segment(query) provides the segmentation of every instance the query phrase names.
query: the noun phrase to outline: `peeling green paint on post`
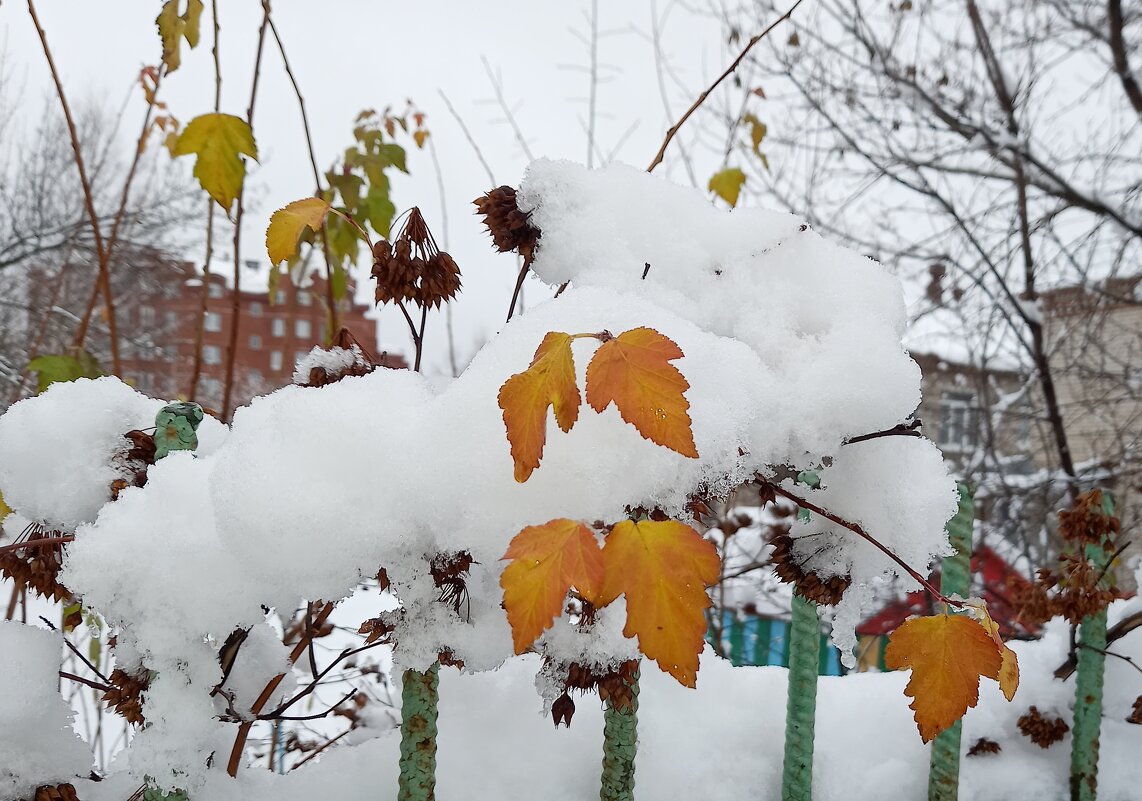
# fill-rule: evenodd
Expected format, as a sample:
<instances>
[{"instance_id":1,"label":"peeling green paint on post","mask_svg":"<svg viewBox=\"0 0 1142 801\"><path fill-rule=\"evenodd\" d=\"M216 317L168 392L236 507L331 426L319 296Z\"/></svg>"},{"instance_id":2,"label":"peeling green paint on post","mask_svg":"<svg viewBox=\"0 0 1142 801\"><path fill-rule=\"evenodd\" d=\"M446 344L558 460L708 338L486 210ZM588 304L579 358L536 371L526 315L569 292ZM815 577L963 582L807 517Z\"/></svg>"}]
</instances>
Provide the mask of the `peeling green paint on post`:
<instances>
[{"instance_id":1,"label":"peeling green paint on post","mask_svg":"<svg viewBox=\"0 0 1142 801\"><path fill-rule=\"evenodd\" d=\"M974 514L974 499L971 489L965 484L958 485L959 503L957 512L946 525L949 541L955 553L943 560L941 571L941 592L947 595L968 596L971 589L971 568L972 538ZM937 736L932 745L928 789L928 801L957 801L961 752L962 719Z\"/></svg>"},{"instance_id":2,"label":"peeling green paint on post","mask_svg":"<svg viewBox=\"0 0 1142 801\"><path fill-rule=\"evenodd\" d=\"M812 801L812 780L816 698L821 640L821 633L816 604L795 593L792 602L792 620L788 635L789 666L782 790L782 801Z\"/></svg>"},{"instance_id":3,"label":"peeling green paint on post","mask_svg":"<svg viewBox=\"0 0 1142 801\"><path fill-rule=\"evenodd\" d=\"M1072 731L1070 790L1072 801L1094 801L1097 797L1097 780L1104 679L1107 626L1107 613L1105 609L1097 613L1083 618L1079 631L1077 661L1075 707ZM1106 568L1113 545L1108 541L1098 545L1088 545L1084 553L1095 569L1101 571ZM1115 514L1115 502L1112 495L1103 492L1103 513L1109 517Z\"/></svg>"},{"instance_id":4,"label":"peeling green paint on post","mask_svg":"<svg viewBox=\"0 0 1142 801\"><path fill-rule=\"evenodd\" d=\"M398 790L398 801L433 801L435 797L435 781L437 742L439 664L435 664L427 671L405 670L403 674L402 695L402 714Z\"/></svg>"},{"instance_id":5,"label":"peeling green paint on post","mask_svg":"<svg viewBox=\"0 0 1142 801\"><path fill-rule=\"evenodd\" d=\"M622 707L616 706L612 699L606 700L604 712L604 731L603 764L600 793L600 801L633 801L635 780L635 761L637 750L637 718L639 687L639 673L636 669L628 684L631 691L631 703Z\"/></svg>"}]
</instances>

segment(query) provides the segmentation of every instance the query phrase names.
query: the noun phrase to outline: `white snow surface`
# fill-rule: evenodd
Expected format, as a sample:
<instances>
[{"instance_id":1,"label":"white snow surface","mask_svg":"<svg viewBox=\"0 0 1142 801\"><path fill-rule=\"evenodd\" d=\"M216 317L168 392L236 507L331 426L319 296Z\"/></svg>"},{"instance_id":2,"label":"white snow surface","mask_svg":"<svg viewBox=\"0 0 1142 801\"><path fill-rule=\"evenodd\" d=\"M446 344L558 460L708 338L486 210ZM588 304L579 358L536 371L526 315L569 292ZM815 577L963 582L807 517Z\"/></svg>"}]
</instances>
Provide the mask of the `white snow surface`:
<instances>
[{"instance_id":1,"label":"white snow surface","mask_svg":"<svg viewBox=\"0 0 1142 801\"><path fill-rule=\"evenodd\" d=\"M131 745L131 771L194 792L206 781L205 755L225 749L208 691L219 679L216 647L237 627L263 623L263 605L289 614L303 600L339 600L383 565L404 608L397 621L396 667L425 667L446 647L472 671L494 669L513 653L498 581L507 544L521 528L559 517L615 522L637 504L679 515L697 487L723 493L772 464L823 470L819 500L854 518L920 570L947 546L942 526L955 508L954 486L933 445L911 437L841 446L846 437L893 427L907 418L919 402L920 371L901 346L905 317L900 284L876 263L827 242L788 214L753 210L718 211L703 195L622 165L591 172L570 162L534 162L521 186L519 198L543 233L533 268L548 283L572 282L568 291L512 320L456 380L442 384L408 371L383 370L319 388L285 387L238 410L228 435L214 434L198 454L174 453L150 468L148 484L105 505L109 456L125 431L150 425L161 401L149 400L111 378L60 384L0 417L0 488L14 508L30 517L79 527L68 553L63 581L120 630L119 662L159 671L144 701L149 724ZM646 325L678 342L699 459L687 458L642 438L612 407L598 415L584 405L573 431L562 434L551 420L542 465L525 484L516 483L496 393L508 377L525 369L547 331L620 333ZM465 548L476 559L460 616L437 601L428 559ZM556 662L593 656L598 664L630 654L616 619L589 655L581 639L556 629L539 646ZM849 534L831 530L831 566L865 582L896 567ZM580 386L596 341L578 340L573 344Z\"/></svg>"},{"instance_id":2,"label":"white snow surface","mask_svg":"<svg viewBox=\"0 0 1142 801\"><path fill-rule=\"evenodd\" d=\"M63 642L58 634L17 622L0 620L0 801L11 801L31 794L38 784L72 780L76 775L87 775L92 763L91 752L71 727L73 713L58 692L58 680Z\"/></svg>"}]
</instances>

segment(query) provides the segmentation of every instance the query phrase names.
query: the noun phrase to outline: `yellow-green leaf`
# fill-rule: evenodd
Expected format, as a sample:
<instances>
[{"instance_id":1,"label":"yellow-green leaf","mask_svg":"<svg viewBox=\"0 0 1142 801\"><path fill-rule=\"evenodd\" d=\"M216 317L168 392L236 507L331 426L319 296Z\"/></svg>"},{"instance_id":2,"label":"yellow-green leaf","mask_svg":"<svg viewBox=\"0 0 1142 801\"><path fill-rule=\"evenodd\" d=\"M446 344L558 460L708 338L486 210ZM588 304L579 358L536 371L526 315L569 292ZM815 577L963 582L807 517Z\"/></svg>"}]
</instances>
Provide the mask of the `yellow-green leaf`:
<instances>
[{"instance_id":1,"label":"yellow-green leaf","mask_svg":"<svg viewBox=\"0 0 1142 801\"><path fill-rule=\"evenodd\" d=\"M731 207L735 207L740 196L741 188L746 181L746 177L740 168L728 168L715 174L709 181L708 188L728 203Z\"/></svg>"},{"instance_id":2,"label":"yellow-green leaf","mask_svg":"<svg viewBox=\"0 0 1142 801\"><path fill-rule=\"evenodd\" d=\"M237 116L220 113L207 113L199 116L190 121L179 137L174 149L174 156L194 154L197 158L193 172L203 189L229 214L234 201L240 190L246 173L245 162L240 156L245 155L257 160L257 149L252 130L246 121Z\"/></svg>"},{"instance_id":3,"label":"yellow-green leaf","mask_svg":"<svg viewBox=\"0 0 1142 801\"><path fill-rule=\"evenodd\" d=\"M271 264L275 265L293 258L297 253L299 237L306 226L316 232L320 230L330 209L330 204L320 198L312 197L294 201L273 213L266 231L266 247Z\"/></svg>"},{"instance_id":4,"label":"yellow-green leaf","mask_svg":"<svg viewBox=\"0 0 1142 801\"><path fill-rule=\"evenodd\" d=\"M746 113L741 120L749 126L753 152L761 157L759 147L767 133L767 126L755 115L751 113Z\"/></svg>"},{"instance_id":5,"label":"yellow-green leaf","mask_svg":"<svg viewBox=\"0 0 1142 801\"><path fill-rule=\"evenodd\" d=\"M162 59L169 73L175 71L181 64L181 40L185 39L191 48L196 47L199 41L200 21L204 8L203 0L188 0L185 12L179 14L180 0L166 0L155 22L163 45Z\"/></svg>"}]
</instances>

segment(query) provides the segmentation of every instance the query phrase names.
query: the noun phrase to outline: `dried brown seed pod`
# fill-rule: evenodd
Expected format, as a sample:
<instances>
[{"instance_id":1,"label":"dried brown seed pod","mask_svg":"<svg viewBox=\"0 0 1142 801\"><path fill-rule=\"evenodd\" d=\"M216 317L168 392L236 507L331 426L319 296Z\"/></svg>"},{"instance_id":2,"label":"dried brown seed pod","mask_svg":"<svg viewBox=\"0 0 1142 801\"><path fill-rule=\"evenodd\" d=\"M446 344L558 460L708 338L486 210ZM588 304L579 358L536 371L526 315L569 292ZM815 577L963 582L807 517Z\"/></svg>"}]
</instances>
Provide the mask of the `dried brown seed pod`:
<instances>
[{"instance_id":1,"label":"dried brown seed pod","mask_svg":"<svg viewBox=\"0 0 1142 801\"><path fill-rule=\"evenodd\" d=\"M488 192L473 202L492 236L494 245L501 252L518 251L529 263L533 257L535 247L541 232L530 223L530 214L520 210L517 204L517 191L509 186L501 186Z\"/></svg>"},{"instance_id":2,"label":"dried brown seed pod","mask_svg":"<svg viewBox=\"0 0 1142 801\"><path fill-rule=\"evenodd\" d=\"M802 597L822 605L833 605L838 604L851 583L851 576L833 576L823 580L814 572L805 570L794 557L794 539L786 533L778 533L770 539L773 549L770 560L779 579L783 582L793 584Z\"/></svg>"},{"instance_id":3,"label":"dried brown seed pod","mask_svg":"<svg viewBox=\"0 0 1142 801\"><path fill-rule=\"evenodd\" d=\"M1021 733L1029 738L1037 745L1044 749L1061 740L1069 730L1068 724L1060 717L1047 718L1040 713L1037 707L1032 705L1025 714L1018 719L1017 725Z\"/></svg>"},{"instance_id":4,"label":"dried brown seed pod","mask_svg":"<svg viewBox=\"0 0 1142 801\"><path fill-rule=\"evenodd\" d=\"M999 753L1001 750L999 743L989 739L980 737L967 752L967 756L978 756Z\"/></svg>"},{"instance_id":5,"label":"dried brown seed pod","mask_svg":"<svg viewBox=\"0 0 1142 801\"><path fill-rule=\"evenodd\" d=\"M141 725L145 720L142 710L141 695L149 685L149 679L145 672L140 675L131 675L120 669L115 669L109 677L110 687L103 695L103 702L123 717L129 723Z\"/></svg>"}]
</instances>

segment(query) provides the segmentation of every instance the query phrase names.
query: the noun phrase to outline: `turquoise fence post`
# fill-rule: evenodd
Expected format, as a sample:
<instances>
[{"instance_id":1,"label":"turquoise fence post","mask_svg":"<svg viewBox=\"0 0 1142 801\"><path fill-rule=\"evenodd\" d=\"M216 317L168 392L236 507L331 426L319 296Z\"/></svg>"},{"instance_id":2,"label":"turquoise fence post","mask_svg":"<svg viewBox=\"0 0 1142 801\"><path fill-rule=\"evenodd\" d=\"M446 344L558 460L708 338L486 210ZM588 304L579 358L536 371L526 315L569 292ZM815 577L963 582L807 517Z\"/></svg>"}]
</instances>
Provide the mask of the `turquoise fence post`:
<instances>
[{"instance_id":1,"label":"turquoise fence post","mask_svg":"<svg viewBox=\"0 0 1142 801\"><path fill-rule=\"evenodd\" d=\"M612 694L605 700L603 760L600 794L600 801L633 801L635 780L635 759L637 751L637 719L639 688L639 672L636 667L624 684L629 692Z\"/></svg>"},{"instance_id":2,"label":"turquoise fence post","mask_svg":"<svg viewBox=\"0 0 1142 801\"><path fill-rule=\"evenodd\" d=\"M155 460L157 461L172 452L185 450L194 451L198 444L196 429L205 417L202 407L192 402L173 402L163 407L156 416L156 427L154 438L156 447ZM148 780L145 785L142 796L145 801L187 801L188 796L185 790L178 789L168 792L162 791Z\"/></svg>"},{"instance_id":3,"label":"turquoise fence post","mask_svg":"<svg viewBox=\"0 0 1142 801\"><path fill-rule=\"evenodd\" d=\"M957 512L946 525L949 541L955 552L943 560L941 571L941 592L948 596L955 595L966 597L971 591L971 570L972 538L974 515L974 498L971 489L962 482L958 485L959 503ZM940 733L932 743L928 789L928 801L957 801L958 793L962 730L962 720L958 720L949 728Z\"/></svg>"},{"instance_id":4,"label":"turquoise fence post","mask_svg":"<svg viewBox=\"0 0 1142 801\"><path fill-rule=\"evenodd\" d=\"M433 801L435 797L435 781L437 742L439 663L424 671L408 669L403 672L402 693L402 714L398 790L398 801Z\"/></svg>"},{"instance_id":5,"label":"turquoise fence post","mask_svg":"<svg viewBox=\"0 0 1142 801\"><path fill-rule=\"evenodd\" d=\"M1107 611L1103 610L1083 618L1079 629L1075 705L1072 733L1070 788L1072 801L1094 801L1097 797L1097 780L1107 632ZM1106 571L1113 544L1107 539L1102 543L1086 546L1085 556L1097 571ZM1115 515L1115 500L1111 494L1103 492L1103 512L1108 518Z\"/></svg>"},{"instance_id":6,"label":"turquoise fence post","mask_svg":"<svg viewBox=\"0 0 1142 801\"><path fill-rule=\"evenodd\" d=\"M782 801L811 801L816 697L821 639L821 633L816 604L795 592L792 601L792 621L787 636L788 650L788 690L783 769Z\"/></svg>"}]
</instances>

